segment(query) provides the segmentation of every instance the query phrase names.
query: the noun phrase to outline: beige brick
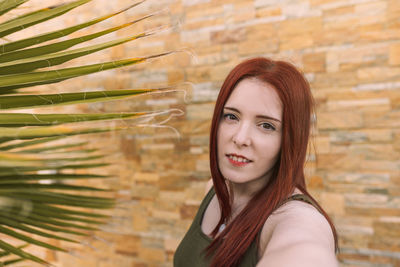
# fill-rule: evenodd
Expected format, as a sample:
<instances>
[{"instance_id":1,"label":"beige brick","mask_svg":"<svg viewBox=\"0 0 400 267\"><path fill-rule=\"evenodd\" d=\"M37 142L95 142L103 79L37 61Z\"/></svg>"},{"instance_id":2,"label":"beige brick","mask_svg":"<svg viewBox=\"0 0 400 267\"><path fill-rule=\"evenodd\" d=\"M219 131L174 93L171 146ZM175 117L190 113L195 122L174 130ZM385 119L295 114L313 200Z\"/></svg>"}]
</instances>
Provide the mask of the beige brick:
<instances>
[{"instance_id":1,"label":"beige brick","mask_svg":"<svg viewBox=\"0 0 400 267\"><path fill-rule=\"evenodd\" d=\"M115 249L116 253L121 254L135 256L139 252L140 246L140 238L134 235L119 235L117 236L116 237L116 245Z\"/></svg>"},{"instance_id":2,"label":"beige brick","mask_svg":"<svg viewBox=\"0 0 400 267\"><path fill-rule=\"evenodd\" d=\"M141 247L140 249L139 256L143 259L150 263L151 262L162 263L165 261L166 255L163 249Z\"/></svg>"},{"instance_id":3,"label":"beige brick","mask_svg":"<svg viewBox=\"0 0 400 267\"><path fill-rule=\"evenodd\" d=\"M355 171L360 168L360 164L364 164L362 156L353 154L346 154L347 150L343 151L337 152L333 149L332 153L328 154L322 154L318 155L317 162L317 169L320 170L330 171L331 170L351 171ZM370 166L364 171L369 171L376 170L376 168Z\"/></svg>"},{"instance_id":4,"label":"beige brick","mask_svg":"<svg viewBox=\"0 0 400 267\"><path fill-rule=\"evenodd\" d=\"M185 70L185 74L186 78L187 79L194 83L207 82L210 80L210 69L207 67L198 67L196 68L189 68Z\"/></svg>"},{"instance_id":5,"label":"beige brick","mask_svg":"<svg viewBox=\"0 0 400 267\"><path fill-rule=\"evenodd\" d=\"M280 7L264 7L266 8L261 8L256 10L256 17L265 17L278 16L282 15L282 11Z\"/></svg>"},{"instance_id":6,"label":"beige brick","mask_svg":"<svg viewBox=\"0 0 400 267\"><path fill-rule=\"evenodd\" d=\"M132 198L142 198L146 199L149 198L153 198L157 197L159 192L158 188L150 185L146 185L136 184L132 186L132 190L131 191Z\"/></svg>"},{"instance_id":7,"label":"beige brick","mask_svg":"<svg viewBox=\"0 0 400 267\"><path fill-rule=\"evenodd\" d=\"M363 117L360 113L352 112L351 113L342 111L343 112L321 112L317 114L318 120L318 128L321 129L355 128L362 127L363 125Z\"/></svg>"},{"instance_id":8,"label":"beige brick","mask_svg":"<svg viewBox=\"0 0 400 267\"><path fill-rule=\"evenodd\" d=\"M344 198L342 195L333 193L322 193L321 196L321 204L327 213L335 215L344 215L345 213L345 203Z\"/></svg>"},{"instance_id":9,"label":"beige brick","mask_svg":"<svg viewBox=\"0 0 400 267\"><path fill-rule=\"evenodd\" d=\"M198 120L203 119L201 120L211 119L212 117L214 105L212 104L199 104L195 105L192 105L188 107L187 113L187 117L192 119L196 119Z\"/></svg>"},{"instance_id":10,"label":"beige brick","mask_svg":"<svg viewBox=\"0 0 400 267\"><path fill-rule=\"evenodd\" d=\"M175 251L179 244L180 244L181 240L179 239L166 239L164 242L164 246L167 251Z\"/></svg>"},{"instance_id":11,"label":"beige brick","mask_svg":"<svg viewBox=\"0 0 400 267\"><path fill-rule=\"evenodd\" d=\"M143 173L137 172L139 173L135 173L134 178L135 181L142 182L157 182L159 179L159 175L155 173Z\"/></svg>"},{"instance_id":12,"label":"beige brick","mask_svg":"<svg viewBox=\"0 0 400 267\"><path fill-rule=\"evenodd\" d=\"M395 0L390 0L386 1L388 6L387 7L387 16L389 21L395 26L396 26L395 22L397 21L396 18L398 18L400 14L400 8L398 2Z\"/></svg>"},{"instance_id":13,"label":"beige brick","mask_svg":"<svg viewBox=\"0 0 400 267\"><path fill-rule=\"evenodd\" d=\"M264 52L268 53L269 52L277 52L279 48L279 46L278 39L273 38L262 41L254 41L254 40L242 42L239 44L238 51L239 55L246 56L251 55L256 56Z\"/></svg>"},{"instance_id":14,"label":"beige brick","mask_svg":"<svg viewBox=\"0 0 400 267\"><path fill-rule=\"evenodd\" d=\"M246 32L247 32L246 36L247 40L256 40L260 42L264 42L267 41L272 38L273 39L277 39L276 37L278 33L278 31L275 23L262 23L260 24L250 25L246 27Z\"/></svg>"},{"instance_id":15,"label":"beige brick","mask_svg":"<svg viewBox=\"0 0 400 267\"><path fill-rule=\"evenodd\" d=\"M242 41L246 39L246 29L244 28L236 28L238 29L228 30L216 31L211 34L211 42L214 43L227 43L238 42Z\"/></svg>"},{"instance_id":16,"label":"beige brick","mask_svg":"<svg viewBox=\"0 0 400 267\"><path fill-rule=\"evenodd\" d=\"M184 24L183 27L186 30L192 30L201 29L205 27L212 27L216 25L223 25L224 23L224 18L222 17L210 17L212 18L196 19L188 20L187 23Z\"/></svg>"},{"instance_id":17,"label":"beige brick","mask_svg":"<svg viewBox=\"0 0 400 267\"><path fill-rule=\"evenodd\" d=\"M232 16L233 15L234 16L233 19L234 23L240 23L248 21L253 19L258 16L257 15L256 11L254 8L254 7L253 3L249 2L244 2L240 3L235 3L234 6L233 14L229 14Z\"/></svg>"},{"instance_id":18,"label":"beige brick","mask_svg":"<svg viewBox=\"0 0 400 267\"><path fill-rule=\"evenodd\" d=\"M211 81L221 83L221 86L223 80L228 74L232 68L233 67L229 64L220 64L210 68L210 79ZM218 87L218 91L219 93L219 89Z\"/></svg>"},{"instance_id":19,"label":"beige brick","mask_svg":"<svg viewBox=\"0 0 400 267\"><path fill-rule=\"evenodd\" d=\"M311 0L309 1L311 5L321 5L333 3L337 2L337 0Z\"/></svg>"},{"instance_id":20,"label":"beige brick","mask_svg":"<svg viewBox=\"0 0 400 267\"><path fill-rule=\"evenodd\" d=\"M184 81L184 75L183 71L179 70L169 70L168 73L168 83L171 84L176 84Z\"/></svg>"},{"instance_id":21,"label":"beige brick","mask_svg":"<svg viewBox=\"0 0 400 267\"><path fill-rule=\"evenodd\" d=\"M180 210L181 219L192 219L196 215L198 208L198 206L196 205L184 205Z\"/></svg>"},{"instance_id":22,"label":"beige brick","mask_svg":"<svg viewBox=\"0 0 400 267\"><path fill-rule=\"evenodd\" d=\"M290 35L302 35L312 33L320 32L322 29L322 18L320 17L310 17L312 18L307 18L291 19L281 22L279 25L278 34L282 37Z\"/></svg>"},{"instance_id":23,"label":"beige brick","mask_svg":"<svg viewBox=\"0 0 400 267\"><path fill-rule=\"evenodd\" d=\"M186 15L188 19L198 19L207 18L211 16L218 16L222 14L223 14L223 6L216 5L207 7L206 3L205 5L200 6L196 6L196 8L191 8L188 10L187 11ZM206 13L204 13L204 8L206 7L208 12ZM186 1L189 2L191 1Z\"/></svg>"},{"instance_id":24,"label":"beige brick","mask_svg":"<svg viewBox=\"0 0 400 267\"><path fill-rule=\"evenodd\" d=\"M371 129L369 130L365 130L365 132L371 142L389 142L393 140L393 134L392 130L388 129Z\"/></svg>"},{"instance_id":25,"label":"beige brick","mask_svg":"<svg viewBox=\"0 0 400 267\"><path fill-rule=\"evenodd\" d=\"M131 79L130 75L128 75L120 74L118 80L115 79L115 77L111 77L103 80L103 85L106 90L125 89L129 87L131 83Z\"/></svg>"},{"instance_id":26,"label":"beige brick","mask_svg":"<svg viewBox=\"0 0 400 267\"><path fill-rule=\"evenodd\" d=\"M389 172L396 171L398 168L398 164L392 160L379 160L367 159L369 160L364 160L364 162L360 166L360 170L363 171L391 171Z\"/></svg>"},{"instance_id":27,"label":"beige brick","mask_svg":"<svg viewBox=\"0 0 400 267\"><path fill-rule=\"evenodd\" d=\"M324 188L323 184L323 180L322 177L314 175L315 176L312 176L306 180L307 182L307 187L313 190L319 189L320 190Z\"/></svg>"},{"instance_id":28,"label":"beige brick","mask_svg":"<svg viewBox=\"0 0 400 267\"><path fill-rule=\"evenodd\" d=\"M350 43L354 43L359 41L358 32L353 28L346 27L350 24L357 22L351 20L350 22L346 22L340 25L334 24L336 23L328 24L322 31L317 34L314 34L314 46L318 47L322 46L326 46L333 47L341 45L345 46Z\"/></svg>"},{"instance_id":29,"label":"beige brick","mask_svg":"<svg viewBox=\"0 0 400 267\"><path fill-rule=\"evenodd\" d=\"M323 153L323 154L331 152L330 151L330 143L331 141L329 137L325 136L319 136L315 138L315 147L317 151L317 154Z\"/></svg>"},{"instance_id":30,"label":"beige brick","mask_svg":"<svg viewBox=\"0 0 400 267\"><path fill-rule=\"evenodd\" d=\"M375 127L388 127L386 128L398 127L400 124L400 112L398 111L393 111L389 112L380 110L370 110L364 112L365 116L364 115L366 125L375 125Z\"/></svg>"},{"instance_id":31,"label":"beige brick","mask_svg":"<svg viewBox=\"0 0 400 267\"><path fill-rule=\"evenodd\" d=\"M288 37L286 36L281 38L280 44L279 45L279 49L280 51L293 50L299 50L307 48L312 46L314 42L314 38L310 35L305 35L307 34L303 35L296 35Z\"/></svg>"},{"instance_id":32,"label":"beige brick","mask_svg":"<svg viewBox=\"0 0 400 267\"><path fill-rule=\"evenodd\" d=\"M375 81L386 80L394 78L400 75L400 67L395 67L391 68L389 67L383 68L371 67L369 68L363 68L358 70L357 72L357 76L361 81L365 82L375 80Z\"/></svg>"},{"instance_id":33,"label":"beige brick","mask_svg":"<svg viewBox=\"0 0 400 267\"><path fill-rule=\"evenodd\" d=\"M371 107L375 107L386 108L384 109L388 111L392 108L390 107L391 101L387 98L376 98L374 99L362 99L346 100L328 101L327 104L328 111L333 111L351 109L357 108L359 109L363 107L369 109L371 109Z\"/></svg>"},{"instance_id":34,"label":"beige brick","mask_svg":"<svg viewBox=\"0 0 400 267\"><path fill-rule=\"evenodd\" d=\"M356 73L349 71L351 72L343 72L321 73L316 73L313 81L312 82L313 87L320 88L335 88L342 87L353 86L358 83L357 77Z\"/></svg>"},{"instance_id":35,"label":"beige brick","mask_svg":"<svg viewBox=\"0 0 400 267\"><path fill-rule=\"evenodd\" d=\"M400 33L400 29L397 27L393 28L383 28L379 30L369 31L360 31L359 33L358 40L363 42L384 41L397 41Z\"/></svg>"},{"instance_id":36,"label":"beige brick","mask_svg":"<svg viewBox=\"0 0 400 267\"><path fill-rule=\"evenodd\" d=\"M304 54L303 57L303 67L305 72L321 72L325 71L326 61L326 54L324 53L314 53L310 54Z\"/></svg>"},{"instance_id":37,"label":"beige brick","mask_svg":"<svg viewBox=\"0 0 400 267\"><path fill-rule=\"evenodd\" d=\"M373 1L364 3L356 4L355 7L355 13L361 15L366 16L370 15L383 14L386 12L388 5L386 1Z\"/></svg>"},{"instance_id":38,"label":"beige brick","mask_svg":"<svg viewBox=\"0 0 400 267\"><path fill-rule=\"evenodd\" d=\"M137 231L148 231L149 229L149 223L146 215L145 214L135 213L132 219L132 225L134 230Z\"/></svg>"},{"instance_id":39,"label":"beige brick","mask_svg":"<svg viewBox=\"0 0 400 267\"><path fill-rule=\"evenodd\" d=\"M377 236L384 237L389 237L393 238L395 237L399 238L400 236L400 222L391 222L379 221L381 222L376 222L374 225L375 233Z\"/></svg>"},{"instance_id":40,"label":"beige brick","mask_svg":"<svg viewBox=\"0 0 400 267\"><path fill-rule=\"evenodd\" d=\"M354 6L343 6L339 7L330 9L324 9L323 12L324 17L338 16L348 14L350 14L354 13Z\"/></svg>"},{"instance_id":41,"label":"beige brick","mask_svg":"<svg viewBox=\"0 0 400 267\"><path fill-rule=\"evenodd\" d=\"M392 65L400 65L400 44L396 44L391 46L390 45L389 60L389 64Z\"/></svg>"}]
</instances>

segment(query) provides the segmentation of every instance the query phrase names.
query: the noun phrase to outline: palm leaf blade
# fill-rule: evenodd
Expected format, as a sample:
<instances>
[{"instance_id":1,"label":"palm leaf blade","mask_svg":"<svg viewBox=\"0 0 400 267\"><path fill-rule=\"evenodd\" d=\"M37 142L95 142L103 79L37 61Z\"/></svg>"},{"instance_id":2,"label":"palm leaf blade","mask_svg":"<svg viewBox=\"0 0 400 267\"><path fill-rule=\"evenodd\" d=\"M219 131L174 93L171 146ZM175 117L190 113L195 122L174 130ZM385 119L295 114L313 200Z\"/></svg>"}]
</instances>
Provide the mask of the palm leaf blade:
<instances>
[{"instance_id":1,"label":"palm leaf blade","mask_svg":"<svg viewBox=\"0 0 400 267\"><path fill-rule=\"evenodd\" d=\"M46 209L38 207L39 206L34 205L32 210L33 211L31 212L44 217L47 217L60 220L61 221L68 221L85 223L98 225L103 223L103 221L99 220L87 219L91 217L81 215L77 216L76 214L71 215L67 215L58 211L57 212L50 209ZM110 218L106 216L102 219L106 218Z\"/></svg>"},{"instance_id":2,"label":"palm leaf blade","mask_svg":"<svg viewBox=\"0 0 400 267\"><path fill-rule=\"evenodd\" d=\"M8 176L0 176L0 184L15 183L19 182L25 184L27 180L28 181L53 180L55 181L60 180L68 180L89 179L101 179L108 178L108 176L99 175L87 174L66 174L58 173L56 174L23 174Z\"/></svg>"},{"instance_id":3,"label":"palm leaf blade","mask_svg":"<svg viewBox=\"0 0 400 267\"><path fill-rule=\"evenodd\" d=\"M19 40L14 41L4 44L0 45L0 49L1 53L7 53L13 51L31 46L40 44L44 42L60 38L68 35L77 31L98 23L121 13L130 9L131 8L137 6L144 1L141 1L121 10L120 11L105 15L89 21L80 24L54 31ZM17 1L11 0L5 0L11 2L15 2ZM29 0L22 0L27 1Z\"/></svg>"},{"instance_id":4,"label":"palm leaf blade","mask_svg":"<svg viewBox=\"0 0 400 267\"><path fill-rule=\"evenodd\" d=\"M72 234L78 236L83 236L86 234L81 232L80 232L66 228L66 227L50 225L51 221L46 221L46 217L37 215L23 216L16 212L11 211L6 214L2 214L1 216L6 218L11 219L24 224L36 227L37 228L46 230L59 233Z\"/></svg>"},{"instance_id":5,"label":"palm leaf blade","mask_svg":"<svg viewBox=\"0 0 400 267\"><path fill-rule=\"evenodd\" d=\"M59 136L54 136L56 137L40 138L34 140L26 141L24 141L16 144L0 146L0 151L3 151L12 150L16 148L18 148L40 144L49 142L57 140L61 138L63 138Z\"/></svg>"},{"instance_id":6,"label":"palm leaf blade","mask_svg":"<svg viewBox=\"0 0 400 267\"><path fill-rule=\"evenodd\" d=\"M143 62L151 57L145 58L134 58L130 59L120 60L77 67L60 69L56 70L37 72L1 76L0 83L0 90L10 90L27 87L44 84L56 83L64 80L90 74L103 71L131 65ZM165 54L160 54L152 57L161 56Z\"/></svg>"},{"instance_id":7,"label":"palm leaf blade","mask_svg":"<svg viewBox=\"0 0 400 267\"><path fill-rule=\"evenodd\" d=\"M64 149L69 148L75 148L83 146L89 143L90 142L82 142L78 143L75 143L63 145L55 145L48 147L43 147L28 149L21 150L18 152L25 153L38 153L52 151ZM97 150L95 149L91 150L83 150L73 151L76 153L80 151L84 151L86 153L93 152ZM0 150L2 149L0 146Z\"/></svg>"},{"instance_id":8,"label":"palm leaf blade","mask_svg":"<svg viewBox=\"0 0 400 267\"><path fill-rule=\"evenodd\" d=\"M67 252L67 250L54 246L49 244L30 237L26 235L22 234L7 228L0 225L0 232L4 234L6 234L20 240L28 242L28 243L54 250L60 251Z\"/></svg>"},{"instance_id":9,"label":"palm leaf blade","mask_svg":"<svg viewBox=\"0 0 400 267\"><path fill-rule=\"evenodd\" d=\"M42 114L20 113L0 113L0 127L11 127L34 126L42 126L57 125L67 123L83 122L100 120L121 119L132 118L140 116L147 115L146 113L142 112L138 112L134 113L113 113L91 114Z\"/></svg>"},{"instance_id":10,"label":"palm leaf blade","mask_svg":"<svg viewBox=\"0 0 400 267\"><path fill-rule=\"evenodd\" d=\"M53 7L46 8L26 14L0 24L0 37L3 37L15 32L21 30L50 19L61 15L73 9L92 0L78 0L76 1L65 4L60 5Z\"/></svg>"},{"instance_id":11,"label":"palm leaf blade","mask_svg":"<svg viewBox=\"0 0 400 267\"><path fill-rule=\"evenodd\" d=\"M118 130L118 128L112 127L78 128L78 129L61 125L62 126L44 126L38 127L20 128L0 127L0 135L2 140L19 140L39 138L59 136L64 137L76 135L86 134L99 133L105 132L113 130Z\"/></svg>"},{"instance_id":12,"label":"palm leaf blade","mask_svg":"<svg viewBox=\"0 0 400 267\"><path fill-rule=\"evenodd\" d=\"M30 0L4 0L0 2L0 15L2 15L13 9L26 2Z\"/></svg>"},{"instance_id":13,"label":"palm leaf blade","mask_svg":"<svg viewBox=\"0 0 400 267\"><path fill-rule=\"evenodd\" d=\"M34 261L35 262L48 265L49 263L29 253L23 251L23 250L9 244L10 243L5 242L0 239L0 247L2 250L9 251L14 254L21 257L22 258Z\"/></svg>"},{"instance_id":14,"label":"palm leaf blade","mask_svg":"<svg viewBox=\"0 0 400 267\"><path fill-rule=\"evenodd\" d=\"M4 266L11 265L25 260L27 259L18 258L20 259L15 259L4 261L3 264Z\"/></svg>"},{"instance_id":15,"label":"palm leaf blade","mask_svg":"<svg viewBox=\"0 0 400 267\"><path fill-rule=\"evenodd\" d=\"M54 171L54 170L59 171L67 169L74 169L72 170L85 169L99 167L104 167L110 165L106 163L79 164L71 165L58 165L47 166L44 164L40 164L36 162L32 163L29 163L25 165L21 164L18 165L13 167L12 164L13 162L9 161L11 162L2 163L3 165L8 167L1 167L0 170L0 175L13 175L18 174L29 173L37 171L49 170ZM19 163L20 162L14 162L15 165Z\"/></svg>"},{"instance_id":16,"label":"palm leaf blade","mask_svg":"<svg viewBox=\"0 0 400 267\"><path fill-rule=\"evenodd\" d=\"M78 195L50 192L28 190L10 193L2 193L3 196L8 197L13 197L24 200L25 199L34 202L62 205L81 207L92 208L106 209L114 206L114 200L109 198L99 197L94 197Z\"/></svg>"},{"instance_id":17,"label":"palm leaf blade","mask_svg":"<svg viewBox=\"0 0 400 267\"><path fill-rule=\"evenodd\" d=\"M72 239L71 239L56 235L47 233L39 230L37 230L31 227L26 226L14 220L9 219L0 215L0 223L4 225L9 225L7 226L12 227L15 229L19 229L26 232L31 234L35 234L43 237L61 240L74 243L78 243L78 242Z\"/></svg>"},{"instance_id":18,"label":"palm leaf blade","mask_svg":"<svg viewBox=\"0 0 400 267\"><path fill-rule=\"evenodd\" d=\"M151 92L161 91L161 89L133 89L129 90L119 90L97 91L84 92L72 93L50 94L36 95L20 95L4 96L0 96L0 105L2 110L9 109L39 107L59 105L63 105L83 103L89 103L103 101L109 101L121 99Z\"/></svg>"},{"instance_id":19,"label":"palm leaf blade","mask_svg":"<svg viewBox=\"0 0 400 267\"><path fill-rule=\"evenodd\" d=\"M47 204L39 203L35 203L33 204L34 208L42 209L44 211L48 212L52 212L60 214L68 214L76 216L81 216L86 217L97 218L102 219L110 217L106 215L93 212L78 211L78 210L62 208L58 206L52 206Z\"/></svg>"},{"instance_id":20,"label":"palm leaf blade","mask_svg":"<svg viewBox=\"0 0 400 267\"><path fill-rule=\"evenodd\" d=\"M1 74L6 74L5 67L8 64L5 64L3 62L9 63L14 61L21 60L33 57L38 57L66 50L67 49L78 44L100 37L107 34L129 26L140 20L135 21L118 26L96 33L67 40L47 45L21 50L16 51L3 54L0 54L0 62L4 64L2 68L0 63L0 68L4 69L2 70ZM132 39L124 41L126 42L143 37L148 36L144 33L136 36L136 38L132 37ZM106 47L102 48L97 48L96 51L120 44L125 43L120 41L120 43L110 44ZM20 72L23 72L30 69L25 66ZM15 65L22 67L21 64L18 64L19 61L15 63ZM13 68L7 67L11 70L16 70L17 68ZM150 17L146 16L139 20ZM8 65L13 65L14 63L12 63ZM55 63L50 65L56 65ZM62 61L66 62L67 60ZM88 52L85 54L89 54Z\"/></svg>"},{"instance_id":21,"label":"palm leaf blade","mask_svg":"<svg viewBox=\"0 0 400 267\"><path fill-rule=\"evenodd\" d=\"M17 183L0 183L0 194L4 192L19 192L22 188L21 192L24 192L29 189L38 190L48 189L53 190L58 190L62 189L63 190L84 191L96 191L103 192L110 191L110 190L92 187L86 186L80 186L64 184L29 184L23 183L25 184Z\"/></svg>"},{"instance_id":22,"label":"palm leaf blade","mask_svg":"<svg viewBox=\"0 0 400 267\"><path fill-rule=\"evenodd\" d=\"M32 71L36 69L48 67L58 65L79 57L90 54L111 47L125 43L142 37L146 36L146 34L141 34L130 37L122 38L108 42L77 49L65 51L49 54L44 51L40 51L42 55L36 57L32 54L23 55L25 50L20 51L23 58L21 59L0 64L0 75L6 75L10 74L23 73ZM61 50L65 50L65 48L56 46L60 44L55 44L56 48ZM37 52L35 51L27 51L30 52Z\"/></svg>"}]
</instances>

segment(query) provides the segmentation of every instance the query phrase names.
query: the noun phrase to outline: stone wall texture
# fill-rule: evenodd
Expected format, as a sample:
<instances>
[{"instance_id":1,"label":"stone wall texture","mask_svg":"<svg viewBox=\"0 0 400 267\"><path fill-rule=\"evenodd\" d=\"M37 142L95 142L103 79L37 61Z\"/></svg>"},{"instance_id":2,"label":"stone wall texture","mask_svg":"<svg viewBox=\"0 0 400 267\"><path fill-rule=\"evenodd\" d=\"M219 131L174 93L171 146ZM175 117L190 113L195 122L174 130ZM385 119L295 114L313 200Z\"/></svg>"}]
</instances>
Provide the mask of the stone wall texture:
<instances>
[{"instance_id":1,"label":"stone wall texture","mask_svg":"<svg viewBox=\"0 0 400 267\"><path fill-rule=\"evenodd\" d=\"M174 251L188 228L203 196L205 185L210 177L208 157L208 132L215 99L224 78L232 67L244 59L257 56L263 56L290 61L303 70L311 85L317 108L317 127L314 134L315 151L311 153L307 167L308 188L333 219L338 231L341 251L338 256L342 267L359 266L400 267L400 0L149 0L136 7L98 26L92 27L90 31L133 20L158 11L156 16L114 34L110 38L135 34L145 31L161 30L157 34L83 58L70 64L143 56L170 51L175 53L143 64L72 80L47 88L61 92L81 87L86 90L173 87L176 91L115 102L74 107L71 111L98 111L117 112L176 109L184 111L184 115L174 116L166 123L167 127L154 127L169 117L167 113L151 121L141 123L153 125L138 127L131 121L124 121L129 130L90 137L90 147L102 148L116 164L100 171L115 177L96 184L115 189L119 202L110 222L84 240L83 245L59 244L70 250L70 254L48 252L33 248L34 252L45 257L57 266L136 267L171 266ZM94 0L47 25L46 29L60 28L131 5L132 0ZM62 2L50 0L32 0L26 5L30 8ZM78 36L90 30L74 34Z\"/></svg>"}]
</instances>

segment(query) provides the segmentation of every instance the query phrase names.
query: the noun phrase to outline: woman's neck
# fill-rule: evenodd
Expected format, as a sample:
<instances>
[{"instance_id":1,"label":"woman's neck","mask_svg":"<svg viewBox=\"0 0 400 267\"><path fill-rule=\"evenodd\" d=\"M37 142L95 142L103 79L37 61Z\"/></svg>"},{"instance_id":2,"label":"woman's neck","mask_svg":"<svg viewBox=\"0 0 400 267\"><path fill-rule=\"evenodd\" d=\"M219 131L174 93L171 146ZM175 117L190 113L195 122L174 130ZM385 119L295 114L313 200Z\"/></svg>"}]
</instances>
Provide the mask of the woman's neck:
<instances>
[{"instance_id":1,"label":"woman's neck","mask_svg":"<svg viewBox=\"0 0 400 267\"><path fill-rule=\"evenodd\" d=\"M227 180L227 184L229 192L233 195L233 204L237 203L241 203L245 201L247 202L263 188L265 187L269 180L271 175L271 173L269 173L264 176L257 179L242 183L235 183Z\"/></svg>"},{"instance_id":2,"label":"woman's neck","mask_svg":"<svg viewBox=\"0 0 400 267\"><path fill-rule=\"evenodd\" d=\"M265 186L268 181L269 177L263 177L258 179L244 183L234 183L230 181L227 181L227 186L230 194L233 196L231 209L231 219L235 218L243 209L254 196Z\"/></svg>"}]
</instances>

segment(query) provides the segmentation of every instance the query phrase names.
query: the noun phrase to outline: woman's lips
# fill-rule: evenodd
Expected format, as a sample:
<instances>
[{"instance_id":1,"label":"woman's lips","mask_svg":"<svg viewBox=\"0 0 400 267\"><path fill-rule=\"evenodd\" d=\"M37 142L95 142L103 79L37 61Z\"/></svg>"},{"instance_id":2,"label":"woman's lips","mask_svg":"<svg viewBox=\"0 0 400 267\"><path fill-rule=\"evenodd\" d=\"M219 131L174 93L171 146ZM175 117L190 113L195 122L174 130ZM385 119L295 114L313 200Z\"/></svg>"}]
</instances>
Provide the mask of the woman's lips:
<instances>
[{"instance_id":1,"label":"woman's lips","mask_svg":"<svg viewBox=\"0 0 400 267\"><path fill-rule=\"evenodd\" d=\"M235 154L227 154L228 161L233 165L237 167L241 167L246 165L250 163L252 161L243 156Z\"/></svg>"}]
</instances>

